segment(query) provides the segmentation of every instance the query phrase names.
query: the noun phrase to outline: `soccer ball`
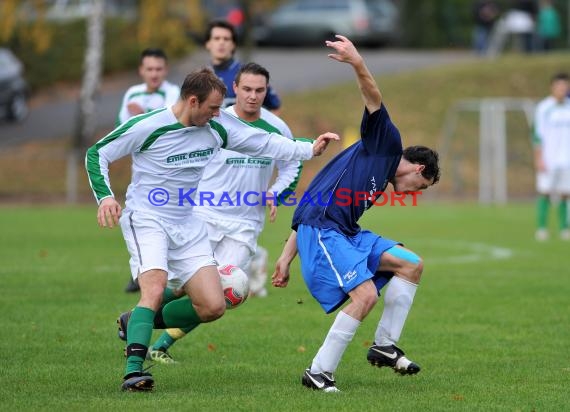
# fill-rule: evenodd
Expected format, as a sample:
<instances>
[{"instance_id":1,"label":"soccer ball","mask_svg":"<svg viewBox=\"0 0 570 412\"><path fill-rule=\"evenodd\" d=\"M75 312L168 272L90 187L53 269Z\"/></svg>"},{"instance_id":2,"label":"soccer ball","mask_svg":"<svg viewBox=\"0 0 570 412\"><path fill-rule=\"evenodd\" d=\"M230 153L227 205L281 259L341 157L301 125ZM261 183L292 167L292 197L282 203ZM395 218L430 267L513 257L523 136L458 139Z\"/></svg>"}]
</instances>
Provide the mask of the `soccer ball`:
<instances>
[{"instance_id":1,"label":"soccer ball","mask_svg":"<svg viewBox=\"0 0 570 412\"><path fill-rule=\"evenodd\" d=\"M247 275L244 271L236 266L229 264L217 267L220 277L227 309L233 309L239 306L246 301L249 293L249 283Z\"/></svg>"}]
</instances>

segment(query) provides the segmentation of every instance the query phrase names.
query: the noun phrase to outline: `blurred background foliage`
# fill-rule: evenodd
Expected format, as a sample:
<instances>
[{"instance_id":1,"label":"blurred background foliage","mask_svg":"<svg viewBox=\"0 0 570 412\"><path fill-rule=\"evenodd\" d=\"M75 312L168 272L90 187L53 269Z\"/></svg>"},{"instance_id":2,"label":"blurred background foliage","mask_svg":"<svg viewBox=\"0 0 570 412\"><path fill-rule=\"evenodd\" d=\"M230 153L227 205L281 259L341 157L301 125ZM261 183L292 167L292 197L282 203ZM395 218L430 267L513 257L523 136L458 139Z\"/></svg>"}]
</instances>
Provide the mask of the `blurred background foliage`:
<instances>
[{"instance_id":1,"label":"blurred background foliage","mask_svg":"<svg viewBox=\"0 0 570 412\"><path fill-rule=\"evenodd\" d=\"M41 0L25 1L19 0L1 0L0 5L0 46L10 48L24 63L27 78L33 90L62 81L79 80L82 74L86 37L85 18L60 19L50 19L46 17L49 3ZM125 13L125 17L116 15L108 16L105 23L104 73L107 74L137 67L140 51L147 47L162 47L172 59L188 54L196 47L195 42L189 41L187 33L190 29L200 27L206 17L200 13L201 9L199 0L174 1L170 0L140 0L133 2L134 13Z\"/></svg>"},{"instance_id":2,"label":"blurred background foliage","mask_svg":"<svg viewBox=\"0 0 570 412\"><path fill-rule=\"evenodd\" d=\"M468 0L398 0L402 15L403 35L402 46L416 48L467 48L471 47L472 32L473 28L472 7L474 1ZM564 21L568 15L569 0L554 0L553 4ZM514 2L513 0L496 0L502 12L507 11ZM563 33L555 46L565 46L567 41L567 25L563 24Z\"/></svg>"},{"instance_id":3,"label":"blurred background foliage","mask_svg":"<svg viewBox=\"0 0 570 412\"><path fill-rule=\"evenodd\" d=\"M201 47L202 37L207 22L219 12L233 4L249 12L245 19L251 22L261 20L264 15L285 2L283 0L106 0L107 5L115 5L114 13L108 12L105 27L104 74L127 70L137 67L140 50L147 47L162 47L172 59L192 53L197 47ZM78 81L82 76L85 40L85 18L59 20L48 18L49 7L53 0L0 0L0 47L8 47L23 61L26 71L26 76L33 90L64 81ZM470 48L473 25L472 16L472 0L394 0L400 9L403 38L397 47L414 48ZM568 0L555 0L555 6L564 20L568 14ZM566 24L563 24L564 32L557 46L565 46L567 39ZM498 0L505 12L509 7L511 0Z\"/></svg>"}]
</instances>

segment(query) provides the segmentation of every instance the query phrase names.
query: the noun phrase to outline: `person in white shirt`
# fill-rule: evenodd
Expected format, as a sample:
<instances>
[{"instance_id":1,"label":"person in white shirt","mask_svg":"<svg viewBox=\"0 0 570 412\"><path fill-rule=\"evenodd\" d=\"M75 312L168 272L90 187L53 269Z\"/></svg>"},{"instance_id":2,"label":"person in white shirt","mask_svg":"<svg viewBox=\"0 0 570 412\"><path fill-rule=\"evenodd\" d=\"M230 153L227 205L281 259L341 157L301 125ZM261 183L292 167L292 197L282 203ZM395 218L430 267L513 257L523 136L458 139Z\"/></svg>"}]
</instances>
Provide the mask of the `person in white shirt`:
<instances>
[{"instance_id":1,"label":"person in white shirt","mask_svg":"<svg viewBox=\"0 0 570 412\"><path fill-rule=\"evenodd\" d=\"M148 391L153 389L154 379L143 367L153 328L187 328L200 323L213 321L223 316L226 306L219 276L204 223L192 215L198 184L207 165L222 147L252 156L262 156L283 160L307 160L323 152L331 140L339 140L338 134L323 133L312 143L294 141L249 125L233 116L220 110L226 90L225 84L210 70L205 68L189 73L182 86L180 98L175 105L134 117L111 132L88 149L85 162L90 184L99 205L97 219L100 226L112 228L119 223L129 252L132 277L138 279L141 290L140 298L123 332L127 341L126 354L126 368L121 388L128 391ZM132 155L132 178L127 191L124 211L111 190L108 172L110 163L127 155ZM173 287L183 289L187 297L166 302L164 292L168 280Z\"/></svg>"},{"instance_id":2,"label":"person in white shirt","mask_svg":"<svg viewBox=\"0 0 570 412\"><path fill-rule=\"evenodd\" d=\"M141 54L138 71L143 83L131 86L126 92L123 97L117 118L116 124L117 126L127 121L133 116L149 112L156 109L172 105L177 101L180 94L180 88L176 85L171 83L166 80L168 73L167 57L165 53L162 49L154 48L146 48Z\"/></svg>"},{"instance_id":3,"label":"person in white shirt","mask_svg":"<svg viewBox=\"0 0 570 412\"><path fill-rule=\"evenodd\" d=\"M149 112L156 109L173 105L178 100L180 93L180 88L176 85L169 82L165 79L168 73L168 62L166 54L162 49L156 48L147 48L141 52L140 61L138 71L143 83L131 86L126 92L122 100L116 122L116 127L128 120L133 116ZM139 286L137 282L130 277L124 292L131 293L139 291Z\"/></svg>"},{"instance_id":4,"label":"person in white shirt","mask_svg":"<svg viewBox=\"0 0 570 412\"><path fill-rule=\"evenodd\" d=\"M570 234L567 203L570 195L570 100L568 96L570 89L570 78L567 73L558 73L551 78L551 95L542 100L536 107L533 132L534 160L536 171L536 188L538 193L537 204L537 229L535 236L538 241L544 241L549 238L548 225L548 214L551 202L558 201L559 235L562 240L570 240Z\"/></svg>"},{"instance_id":5,"label":"person in white shirt","mask_svg":"<svg viewBox=\"0 0 570 412\"><path fill-rule=\"evenodd\" d=\"M213 20L208 25L205 32L205 49L209 52L211 66L215 73L221 78L228 89L223 106L225 108L235 104L237 97L233 87L233 83L239 71L242 64L234 57L237 47L237 35L235 27L227 21L223 20ZM267 278L267 266L268 252L259 244L251 261L248 274L252 283L254 295L262 297L267 294L266 290L260 282ZM281 107L281 99L275 90L268 84L266 93L261 106L277 115Z\"/></svg>"},{"instance_id":6,"label":"person in white shirt","mask_svg":"<svg viewBox=\"0 0 570 412\"><path fill-rule=\"evenodd\" d=\"M264 157L252 157L230 150L222 149L207 166L198 186L198 193L211 195L212 201L197 205L192 213L203 220L206 224L215 259L221 264L232 264L241 268L248 274L250 289L253 295L264 296L267 292L265 286L267 278L266 272L251 270L250 265L258 248L257 239L263 228L265 220L266 207L269 207L269 216L271 223L276 219L278 200L284 201L295 189L301 173L302 165L300 161L282 161ZM285 122L262 106L269 84L269 72L257 63L249 63L240 67L232 87L236 96L236 103L224 110L257 127L293 139L293 135ZM155 342L149 350L149 358L162 364L173 364L174 360L167 351L176 341L187 334L192 329L167 329ZM247 192L260 194L251 198L250 204L238 201L238 196ZM271 179L275 168L277 172L275 180L270 186ZM219 202L226 195L229 202ZM267 195L263 201L263 193Z\"/></svg>"}]
</instances>

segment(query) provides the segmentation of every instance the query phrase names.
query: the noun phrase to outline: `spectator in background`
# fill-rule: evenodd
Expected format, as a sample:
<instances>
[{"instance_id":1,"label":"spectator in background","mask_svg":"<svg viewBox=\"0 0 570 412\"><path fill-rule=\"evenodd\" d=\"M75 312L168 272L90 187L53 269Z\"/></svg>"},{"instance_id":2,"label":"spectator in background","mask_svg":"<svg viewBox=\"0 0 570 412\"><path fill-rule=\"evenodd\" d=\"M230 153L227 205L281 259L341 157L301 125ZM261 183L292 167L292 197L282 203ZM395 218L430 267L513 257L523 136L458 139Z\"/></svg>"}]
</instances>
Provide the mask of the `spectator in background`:
<instances>
[{"instance_id":1,"label":"spectator in background","mask_svg":"<svg viewBox=\"0 0 570 412\"><path fill-rule=\"evenodd\" d=\"M205 48L210 54L211 64L215 73L224 83L228 90L224 100L223 107L224 108L235 104L236 95L233 89L233 82L242 64L233 57L237 47L236 32L234 27L231 23L221 20L213 20L208 26L205 35ZM280 98L270 86L262 106L269 110L275 112L280 108L281 104Z\"/></svg>"},{"instance_id":2,"label":"spectator in background","mask_svg":"<svg viewBox=\"0 0 570 412\"><path fill-rule=\"evenodd\" d=\"M536 23L536 17L538 12L538 8L536 0L514 0L511 11L511 23L512 28L511 32L518 35L522 44L522 50L527 53L532 53L534 50Z\"/></svg>"},{"instance_id":3,"label":"spectator in background","mask_svg":"<svg viewBox=\"0 0 570 412\"><path fill-rule=\"evenodd\" d=\"M513 38L513 43L516 48L526 53L530 53L534 51L535 47L535 41L536 19L538 8L536 0L514 0L510 2L509 7L502 17L497 22L492 33L487 54L491 56L495 56L503 50L509 38Z\"/></svg>"},{"instance_id":4,"label":"spectator in background","mask_svg":"<svg viewBox=\"0 0 570 412\"><path fill-rule=\"evenodd\" d=\"M552 49L555 41L561 34L561 21L560 16L553 4L552 0L541 0L540 3L537 19L537 28L538 44L539 50L548 51Z\"/></svg>"},{"instance_id":5,"label":"spectator in background","mask_svg":"<svg viewBox=\"0 0 570 412\"><path fill-rule=\"evenodd\" d=\"M537 230L535 236L537 241L544 241L549 238L548 225L548 215L550 204L556 200L560 201L558 212L560 235L561 240L570 240L570 232L568 221L567 201L570 194L570 99L568 95L570 88L570 79L567 73L558 73L551 78L551 94L540 102L535 111L533 140L536 175L536 185L538 194L537 203Z\"/></svg>"},{"instance_id":6,"label":"spectator in background","mask_svg":"<svg viewBox=\"0 0 570 412\"><path fill-rule=\"evenodd\" d=\"M489 39L495 24L500 14L500 9L496 1L490 0L478 0L473 3L473 17L475 25L473 33L473 46L475 51L479 54L484 55L487 51L489 43Z\"/></svg>"}]
</instances>

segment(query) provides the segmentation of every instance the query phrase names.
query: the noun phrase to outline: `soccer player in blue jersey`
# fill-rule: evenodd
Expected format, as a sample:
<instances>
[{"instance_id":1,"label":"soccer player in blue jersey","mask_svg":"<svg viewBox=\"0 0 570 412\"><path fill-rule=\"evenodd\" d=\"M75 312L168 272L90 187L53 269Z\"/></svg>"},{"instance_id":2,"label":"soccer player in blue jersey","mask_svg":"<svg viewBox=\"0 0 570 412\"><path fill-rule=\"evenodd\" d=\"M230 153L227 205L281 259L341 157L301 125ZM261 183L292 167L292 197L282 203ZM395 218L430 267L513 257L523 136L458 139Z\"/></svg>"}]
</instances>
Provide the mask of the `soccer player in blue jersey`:
<instances>
[{"instance_id":1,"label":"soccer player in blue jersey","mask_svg":"<svg viewBox=\"0 0 570 412\"><path fill-rule=\"evenodd\" d=\"M320 171L309 185L304 198L324 199L329 201L300 202L294 214L292 226L293 230L277 262L272 278L274 287L286 287L289 280L289 266L298 252L300 258L302 274L309 290L327 313L331 313L349 301L338 313L335 320L311 365L303 374L302 383L307 387L328 392L338 392L333 375L345 350L363 319L371 312L377 302L380 289L388 283L384 299L384 311L375 333L374 344L368 349L367 360L377 367L387 366L404 375L418 373L421 367L404 356L404 352L396 346L412 303L423 269L421 258L397 242L360 228L358 221L364 212L372 206L390 183L396 192L412 192L424 190L439 180L438 153L424 146L414 146L403 149L400 134L390 118L377 85L359 52L345 36L336 35L337 41L327 41L326 45L334 50L329 57L337 61L350 64L355 72L365 106L361 127L361 139L335 157ZM351 202L347 200L348 193L352 195Z\"/></svg>"},{"instance_id":2,"label":"soccer player in blue jersey","mask_svg":"<svg viewBox=\"0 0 570 412\"><path fill-rule=\"evenodd\" d=\"M227 21L219 20L214 20L208 24L205 36L205 47L210 54L212 67L216 75L223 81L227 88L227 93L224 99L223 108L228 107L235 104L236 95L233 89L233 83L241 66L240 62L233 57L237 46L236 39L236 32L234 26ZM273 89L269 86L263 103L263 107L274 112L280 108L281 104L280 98Z\"/></svg>"}]
</instances>

